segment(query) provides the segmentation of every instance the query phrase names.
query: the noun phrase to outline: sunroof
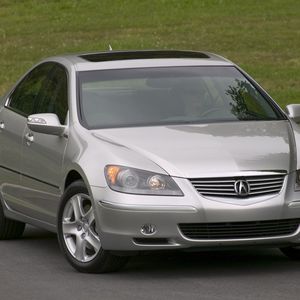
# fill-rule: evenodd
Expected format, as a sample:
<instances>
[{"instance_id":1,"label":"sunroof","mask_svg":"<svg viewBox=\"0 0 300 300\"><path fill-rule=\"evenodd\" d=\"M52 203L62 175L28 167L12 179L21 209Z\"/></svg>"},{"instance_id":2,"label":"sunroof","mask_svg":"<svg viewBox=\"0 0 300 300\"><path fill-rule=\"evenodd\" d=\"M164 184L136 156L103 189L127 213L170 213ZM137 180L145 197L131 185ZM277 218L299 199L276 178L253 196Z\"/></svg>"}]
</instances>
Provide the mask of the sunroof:
<instances>
[{"instance_id":1,"label":"sunroof","mask_svg":"<svg viewBox=\"0 0 300 300\"><path fill-rule=\"evenodd\" d=\"M88 61L93 62L109 61L120 60L145 59L172 58L211 58L207 54L199 52L190 51L168 50L158 50L160 51L152 50L146 50L142 51L118 51L104 52L88 54L80 55L80 57Z\"/></svg>"}]
</instances>

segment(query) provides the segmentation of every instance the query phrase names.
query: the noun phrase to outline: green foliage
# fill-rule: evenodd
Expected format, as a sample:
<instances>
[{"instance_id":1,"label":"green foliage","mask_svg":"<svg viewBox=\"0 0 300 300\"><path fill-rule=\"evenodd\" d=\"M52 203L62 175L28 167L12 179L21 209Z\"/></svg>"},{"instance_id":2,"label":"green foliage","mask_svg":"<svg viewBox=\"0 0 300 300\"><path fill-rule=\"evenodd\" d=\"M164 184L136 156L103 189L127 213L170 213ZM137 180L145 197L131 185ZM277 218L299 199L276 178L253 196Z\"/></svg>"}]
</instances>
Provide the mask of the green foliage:
<instances>
[{"instance_id":1,"label":"green foliage","mask_svg":"<svg viewBox=\"0 0 300 300\"><path fill-rule=\"evenodd\" d=\"M110 43L114 49L181 49L204 50L218 53L239 64L264 86L282 107L288 103L300 102L300 58L298 54L300 46L300 0L270 0L266 1L254 0L245 1L231 0L84 0L0 0L0 95L29 67L44 57L63 53L107 50Z\"/></svg>"}]
</instances>

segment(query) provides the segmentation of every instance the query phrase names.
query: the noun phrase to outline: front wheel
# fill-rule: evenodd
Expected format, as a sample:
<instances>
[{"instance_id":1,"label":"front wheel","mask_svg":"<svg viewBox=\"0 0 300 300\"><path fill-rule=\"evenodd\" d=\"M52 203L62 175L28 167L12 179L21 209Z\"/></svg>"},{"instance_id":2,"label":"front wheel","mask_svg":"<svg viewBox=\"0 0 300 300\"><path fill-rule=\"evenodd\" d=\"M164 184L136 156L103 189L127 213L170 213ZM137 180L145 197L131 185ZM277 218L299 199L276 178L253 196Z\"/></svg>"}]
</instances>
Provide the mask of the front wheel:
<instances>
[{"instance_id":1,"label":"front wheel","mask_svg":"<svg viewBox=\"0 0 300 300\"><path fill-rule=\"evenodd\" d=\"M289 258L293 260L300 260L300 246L298 247L290 247L280 248L281 252Z\"/></svg>"},{"instance_id":2,"label":"front wheel","mask_svg":"<svg viewBox=\"0 0 300 300\"><path fill-rule=\"evenodd\" d=\"M96 226L93 204L86 187L82 181L76 181L69 186L63 195L58 217L58 238L60 246L67 259L74 268L80 272L95 273L102 273L116 271L126 264L129 258L113 255L108 251L103 249L101 245L101 239L97 231Z\"/></svg>"}]
</instances>

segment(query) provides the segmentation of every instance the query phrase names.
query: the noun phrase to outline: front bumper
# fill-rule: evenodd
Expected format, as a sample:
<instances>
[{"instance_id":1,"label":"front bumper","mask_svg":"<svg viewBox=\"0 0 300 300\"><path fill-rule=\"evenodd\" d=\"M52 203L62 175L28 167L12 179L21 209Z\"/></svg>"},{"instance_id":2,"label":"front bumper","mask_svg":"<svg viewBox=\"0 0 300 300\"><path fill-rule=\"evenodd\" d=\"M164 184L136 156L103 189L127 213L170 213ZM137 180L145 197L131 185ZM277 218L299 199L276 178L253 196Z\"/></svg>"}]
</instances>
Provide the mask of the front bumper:
<instances>
[{"instance_id":1,"label":"front bumper","mask_svg":"<svg viewBox=\"0 0 300 300\"><path fill-rule=\"evenodd\" d=\"M292 219L300 218L300 192L294 192L294 186L288 182L294 182L293 174L286 177L280 194L273 196L263 196L252 198L248 200L223 198L213 199L202 197L198 193L187 179L175 178L176 182L185 195L181 197L133 195L115 192L109 188L91 187L91 191L95 202L97 228L101 239L102 247L107 250L128 251L169 249L174 248L183 249L197 247L211 248L223 246L269 245L275 247L296 244L300 244L300 227L292 233L287 235L258 237L254 238L212 239L191 239L182 234L177 224L184 223L202 223L235 222ZM156 233L147 236L141 232L141 227L145 224L153 224L156 228Z\"/></svg>"}]
</instances>

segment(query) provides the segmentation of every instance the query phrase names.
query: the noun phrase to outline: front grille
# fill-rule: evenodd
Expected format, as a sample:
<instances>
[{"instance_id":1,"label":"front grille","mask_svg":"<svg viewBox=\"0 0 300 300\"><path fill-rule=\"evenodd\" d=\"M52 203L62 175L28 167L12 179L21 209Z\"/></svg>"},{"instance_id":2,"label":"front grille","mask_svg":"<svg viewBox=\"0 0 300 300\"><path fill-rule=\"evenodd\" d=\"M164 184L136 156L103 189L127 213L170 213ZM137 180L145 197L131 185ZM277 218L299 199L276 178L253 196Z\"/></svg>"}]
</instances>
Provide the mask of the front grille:
<instances>
[{"instance_id":1,"label":"front grille","mask_svg":"<svg viewBox=\"0 0 300 300\"><path fill-rule=\"evenodd\" d=\"M222 197L252 197L259 196L263 195L276 194L280 192L282 188L285 176L285 174L277 174L275 175L252 176L236 177L208 178L197 178L189 179L192 184L195 188L200 194L205 196ZM249 190L246 195L239 195L235 188L235 183L240 180L245 182L248 184Z\"/></svg>"},{"instance_id":2,"label":"front grille","mask_svg":"<svg viewBox=\"0 0 300 300\"><path fill-rule=\"evenodd\" d=\"M286 219L284 220L253 221L247 222L233 222L211 223L188 223L178 224L180 230L184 236L190 239L199 239L203 240L220 239L232 239L255 238L272 237L290 235L296 232L298 228L300 223L300 219Z\"/></svg>"}]
</instances>

